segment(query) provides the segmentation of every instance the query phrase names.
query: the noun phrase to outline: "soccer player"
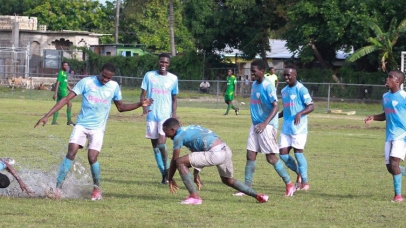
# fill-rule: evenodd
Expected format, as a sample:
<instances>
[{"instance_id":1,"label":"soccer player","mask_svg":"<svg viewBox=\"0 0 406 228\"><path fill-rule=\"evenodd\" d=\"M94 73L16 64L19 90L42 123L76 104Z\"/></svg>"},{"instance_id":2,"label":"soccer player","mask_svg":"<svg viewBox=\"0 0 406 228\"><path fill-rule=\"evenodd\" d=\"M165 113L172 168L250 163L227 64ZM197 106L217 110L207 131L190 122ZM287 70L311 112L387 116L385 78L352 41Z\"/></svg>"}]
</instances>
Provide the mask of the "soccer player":
<instances>
[{"instance_id":1,"label":"soccer player","mask_svg":"<svg viewBox=\"0 0 406 228\"><path fill-rule=\"evenodd\" d=\"M314 109L313 101L306 87L301 83L297 81L297 72L295 66L287 66L284 70L284 77L287 85L281 90L282 98L283 110L279 113L279 117L284 119L279 143L280 157L289 168L298 174L296 185L297 190L309 190L310 187L308 182L307 167L307 161L304 155L304 149L307 139L307 132L308 134L307 125L308 125L307 114L311 113ZM292 148L297 162L288 154Z\"/></svg>"},{"instance_id":2,"label":"soccer player","mask_svg":"<svg viewBox=\"0 0 406 228\"><path fill-rule=\"evenodd\" d=\"M250 99L250 110L252 123L248 137L247 144L247 149L245 173L245 185L252 186L253 177L256 167L256 158L258 153L262 153L265 154L267 160L274 168L278 174L283 180L286 186L285 196L293 196L295 191L295 187L291 181L289 175L282 162L276 156L279 152L276 138L277 134L278 122L277 114L279 109L277 101L276 90L272 83L268 80L264 78L264 76L267 65L263 60L258 59L251 62L251 74L255 80L252 85ZM232 195L240 196L246 195L242 192L238 192Z\"/></svg>"},{"instance_id":3,"label":"soccer player","mask_svg":"<svg viewBox=\"0 0 406 228\"><path fill-rule=\"evenodd\" d=\"M382 104L383 112L376 115L367 116L364 120L367 127L373 121L386 121L386 131L385 156L386 167L389 173L393 175L394 195L393 202L400 202L404 200L401 193L402 175L399 165L400 160L404 160L406 151L406 145L405 141L406 131L406 92L400 88L403 83L404 83L405 77L404 73L398 70L389 71L385 85L390 90L383 95Z\"/></svg>"},{"instance_id":4,"label":"soccer player","mask_svg":"<svg viewBox=\"0 0 406 228\"><path fill-rule=\"evenodd\" d=\"M265 74L265 77L272 82L276 89L278 88L278 77L275 73L275 71L274 67L270 67L269 69L269 73Z\"/></svg>"},{"instance_id":5,"label":"soccer player","mask_svg":"<svg viewBox=\"0 0 406 228\"><path fill-rule=\"evenodd\" d=\"M69 172L78 150L84 147L87 141L88 156L94 187L91 199L96 200L102 199L102 193L100 187L101 172L100 171L100 165L97 159L99 153L102 147L105 129L111 106L112 100L119 112L131 111L140 107L148 106L153 103L153 99L146 99L136 103L128 104L124 104L122 100L122 96L120 87L117 82L112 81L115 71L115 67L112 63L107 63L102 66L101 73L97 76L86 77L80 80L69 93L66 97L62 98L50 111L35 124L34 128L40 124L45 125L52 114L59 110L71 100L78 95L82 95L82 103L81 110L78 116L77 122L70 136L67 154L60 166L57 179L55 193L56 198L60 198L62 193L62 185L66 176Z\"/></svg>"},{"instance_id":6,"label":"soccer player","mask_svg":"<svg viewBox=\"0 0 406 228\"><path fill-rule=\"evenodd\" d=\"M173 154L170 167L169 180L170 193L176 193L179 187L173 178L177 168L182 180L188 190L190 195L180 204L201 204L202 200L197 191L196 187L193 182L195 182L199 190L201 189L201 182L198 173L205 167L212 166L216 166L221 179L224 184L255 198L261 203L268 202L268 196L263 194L258 194L250 187L233 178L233 173L232 152L228 145L221 140L215 133L210 130L197 125L192 125L184 127L180 127L179 121L174 118L170 118L163 123L163 128L165 135L173 140ZM180 157L179 158L180 150L183 146L187 147L191 152L190 154ZM194 181L189 170L190 166L194 168Z\"/></svg>"},{"instance_id":7,"label":"soccer player","mask_svg":"<svg viewBox=\"0 0 406 228\"><path fill-rule=\"evenodd\" d=\"M69 64L66 62L62 62L62 68L58 73L57 80L55 88L55 92L53 96L53 99L57 101L57 102L68 95L68 92L72 90L68 83L68 74ZM71 116L72 104L70 101L67 104L67 125L74 126L74 124L71 119L72 115ZM57 120L59 112L57 112L59 111L55 112L53 116L52 125L58 125Z\"/></svg>"},{"instance_id":8,"label":"soccer player","mask_svg":"<svg viewBox=\"0 0 406 228\"><path fill-rule=\"evenodd\" d=\"M24 192L25 191L28 195L32 195L32 193L27 187L20 177L17 172L11 165L15 163L14 159L6 158L0 158L0 171L3 170L5 170L9 172L18 182L22 191ZM7 176L7 175L0 173L0 188L7 188L10 184L10 180Z\"/></svg>"},{"instance_id":9,"label":"soccer player","mask_svg":"<svg viewBox=\"0 0 406 228\"><path fill-rule=\"evenodd\" d=\"M227 74L228 74L226 79L227 83L226 89L224 93L224 96L225 102L227 105L227 109L224 115L228 115L230 108L232 108L237 116L239 113L239 108L234 107L232 103L232 102L237 95L237 79L234 74L233 76L233 71L230 69L228 69Z\"/></svg>"},{"instance_id":10,"label":"soccer player","mask_svg":"<svg viewBox=\"0 0 406 228\"><path fill-rule=\"evenodd\" d=\"M162 184L168 184L168 173L169 165L168 154L166 144L166 139L165 134L162 129L162 125L165 120L171 117L176 118L177 104L177 94L179 93L178 86L178 80L177 76L167 71L167 70L170 65L170 56L164 52L163 54L159 55L159 62L158 60L159 69L154 71L150 71L146 73L143 79L141 87L142 91L140 97L140 101L144 100L146 97L153 98L154 104L149 107L143 107L143 116L146 116L146 133L145 137L150 139L157 165L162 175Z\"/></svg>"}]
</instances>

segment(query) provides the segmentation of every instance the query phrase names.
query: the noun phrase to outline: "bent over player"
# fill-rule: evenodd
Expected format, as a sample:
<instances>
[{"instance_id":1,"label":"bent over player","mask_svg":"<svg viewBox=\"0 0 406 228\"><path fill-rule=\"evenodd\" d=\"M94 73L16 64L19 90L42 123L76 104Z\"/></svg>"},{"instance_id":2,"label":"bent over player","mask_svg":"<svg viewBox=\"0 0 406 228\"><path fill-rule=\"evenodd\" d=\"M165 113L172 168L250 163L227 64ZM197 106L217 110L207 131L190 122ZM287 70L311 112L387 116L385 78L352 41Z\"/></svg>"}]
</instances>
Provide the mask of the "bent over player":
<instances>
[{"instance_id":1,"label":"bent over player","mask_svg":"<svg viewBox=\"0 0 406 228\"><path fill-rule=\"evenodd\" d=\"M228 145L221 140L215 133L210 130L197 125L192 125L184 127L180 127L179 121L173 117L164 122L163 127L166 137L173 139L173 153L169 175L169 185L171 193L176 193L179 187L173 178L177 168L178 169L182 180L188 190L190 195L180 204L201 204L202 201L193 182L195 182L199 190L201 189L201 184L198 172L205 167L212 166L216 166L221 179L224 184L255 198L261 203L268 202L268 195L258 194L250 187L233 178L233 173L232 152ZM180 157L179 158L180 150L183 146L187 147L191 152L190 154ZM194 181L189 169L191 167L195 168L194 177Z\"/></svg>"}]
</instances>

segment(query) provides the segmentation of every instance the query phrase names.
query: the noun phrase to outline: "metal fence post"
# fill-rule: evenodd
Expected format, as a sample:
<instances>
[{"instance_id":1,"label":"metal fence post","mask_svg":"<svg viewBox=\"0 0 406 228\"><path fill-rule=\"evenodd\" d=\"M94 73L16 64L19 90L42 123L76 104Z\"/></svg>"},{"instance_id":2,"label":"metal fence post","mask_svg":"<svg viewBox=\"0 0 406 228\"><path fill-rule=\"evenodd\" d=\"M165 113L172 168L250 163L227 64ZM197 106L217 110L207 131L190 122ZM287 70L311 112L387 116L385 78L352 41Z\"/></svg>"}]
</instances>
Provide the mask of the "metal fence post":
<instances>
[{"instance_id":1,"label":"metal fence post","mask_svg":"<svg viewBox=\"0 0 406 228\"><path fill-rule=\"evenodd\" d=\"M328 90L327 105L327 113L330 113L331 112L330 107L330 95L331 85L329 82L328 86Z\"/></svg>"}]
</instances>

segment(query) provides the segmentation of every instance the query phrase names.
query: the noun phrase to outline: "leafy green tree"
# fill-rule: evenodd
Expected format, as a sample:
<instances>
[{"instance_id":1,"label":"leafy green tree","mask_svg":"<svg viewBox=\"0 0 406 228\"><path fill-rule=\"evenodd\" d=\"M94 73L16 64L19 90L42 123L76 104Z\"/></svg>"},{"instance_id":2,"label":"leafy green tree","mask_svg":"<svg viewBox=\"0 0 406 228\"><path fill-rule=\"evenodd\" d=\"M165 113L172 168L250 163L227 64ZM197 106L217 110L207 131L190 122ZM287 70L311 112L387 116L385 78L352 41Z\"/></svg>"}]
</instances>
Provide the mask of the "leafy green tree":
<instances>
[{"instance_id":1,"label":"leafy green tree","mask_svg":"<svg viewBox=\"0 0 406 228\"><path fill-rule=\"evenodd\" d=\"M372 21L368 22L369 27L374 31L375 37L369 37L368 41L370 45L363 47L354 52L348 59L349 62L354 62L359 59L373 52L378 51L380 56L380 64L382 71L387 72L387 66L391 70L399 68L394 55L393 48L396 44L401 33L404 33L406 30L406 18L397 25L397 19L393 18L391 22L390 26L387 32L383 32L381 28L377 24Z\"/></svg>"}]
</instances>

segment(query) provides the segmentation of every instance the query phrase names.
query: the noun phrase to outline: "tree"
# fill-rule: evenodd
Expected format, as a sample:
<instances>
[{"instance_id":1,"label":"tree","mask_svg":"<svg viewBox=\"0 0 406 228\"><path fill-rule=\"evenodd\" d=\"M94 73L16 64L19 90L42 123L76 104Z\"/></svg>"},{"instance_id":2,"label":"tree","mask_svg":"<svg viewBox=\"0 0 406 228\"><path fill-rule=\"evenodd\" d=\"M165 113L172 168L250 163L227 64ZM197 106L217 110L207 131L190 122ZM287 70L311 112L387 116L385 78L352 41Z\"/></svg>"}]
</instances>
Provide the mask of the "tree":
<instances>
[{"instance_id":1,"label":"tree","mask_svg":"<svg viewBox=\"0 0 406 228\"><path fill-rule=\"evenodd\" d=\"M371 53L376 51L380 52L380 64L382 71L387 72L387 65L391 71L399 68L397 63L393 52L393 48L397 42L400 34L406 31L406 18L397 25L397 19L393 18L387 32L383 32L381 28L377 24L372 21L368 22L368 26L372 29L376 37L369 37L368 41L371 45L366 46L359 49L352 54L348 59L349 62L354 62L359 59Z\"/></svg>"}]
</instances>

